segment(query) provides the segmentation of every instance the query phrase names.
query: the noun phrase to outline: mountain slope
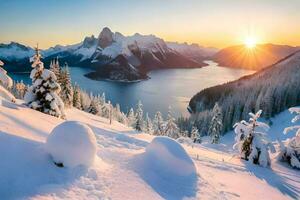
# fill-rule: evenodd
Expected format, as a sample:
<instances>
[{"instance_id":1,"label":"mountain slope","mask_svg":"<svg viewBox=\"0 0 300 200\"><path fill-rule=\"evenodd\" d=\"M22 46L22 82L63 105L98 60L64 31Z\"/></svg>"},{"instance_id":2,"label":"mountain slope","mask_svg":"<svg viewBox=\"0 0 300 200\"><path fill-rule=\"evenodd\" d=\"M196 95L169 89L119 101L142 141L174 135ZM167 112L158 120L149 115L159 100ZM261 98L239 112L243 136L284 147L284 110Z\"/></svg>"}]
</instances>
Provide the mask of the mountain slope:
<instances>
[{"instance_id":1,"label":"mountain slope","mask_svg":"<svg viewBox=\"0 0 300 200\"><path fill-rule=\"evenodd\" d=\"M196 114L212 108L217 101L222 108L223 112L224 131L230 130L234 123L242 119L247 119L248 113L263 109L263 117L267 118L267 119L284 110L290 107L295 106L300 104L300 77L299 73L300 69L300 51L298 51L276 63L252 75L247 76L235 81L225 84L206 89L193 96L189 103L189 108L191 112Z\"/></svg>"},{"instance_id":2,"label":"mountain slope","mask_svg":"<svg viewBox=\"0 0 300 200\"><path fill-rule=\"evenodd\" d=\"M167 42L167 46L172 49L178 52L188 58L196 61L201 62L206 59L212 56L219 51L215 48L203 47L202 47L197 44L191 44L174 42Z\"/></svg>"},{"instance_id":3,"label":"mountain slope","mask_svg":"<svg viewBox=\"0 0 300 200\"><path fill-rule=\"evenodd\" d=\"M234 46L226 48L221 50L213 56L213 60L217 62L222 66L238 68L244 68L258 70L262 69L270 65L291 54L300 49L300 47L295 47L284 45L265 44L261 44L252 49L247 48L243 45Z\"/></svg>"},{"instance_id":4,"label":"mountain slope","mask_svg":"<svg viewBox=\"0 0 300 200\"><path fill-rule=\"evenodd\" d=\"M193 146L183 145L185 149L193 160L197 170L197 182L195 190L189 187L189 183L176 181L176 191L170 192L174 183L170 182L168 177L161 176L159 180L148 181L142 177L146 176L135 170L136 165L135 159L144 153L147 146L153 138L153 136L141 133L137 134L130 129L116 122L110 125L108 120L74 109L67 110L67 119L72 120L77 120L89 125L95 133L98 145L97 160L90 169L76 168L72 169L56 167L43 147L46 138L53 128L63 120L29 109L19 103L15 104L6 102L0 105L0 154L1 158L0 167L0 196L5 199L131 199L174 199L174 194L185 194L184 191L191 190L186 194L194 194L188 198L197 199L263 199L268 198L276 200L282 199L299 198L300 192L299 176L298 172L276 162L272 156L272 169L251 165L236 158L230 149L220 151L215 149L224 147L224 144L212 146L198 145ZM226 140L232 141L232 137L222 139L226 146ZM155 173L160 173L160 169Z\"/></svg>"}]
</instances>

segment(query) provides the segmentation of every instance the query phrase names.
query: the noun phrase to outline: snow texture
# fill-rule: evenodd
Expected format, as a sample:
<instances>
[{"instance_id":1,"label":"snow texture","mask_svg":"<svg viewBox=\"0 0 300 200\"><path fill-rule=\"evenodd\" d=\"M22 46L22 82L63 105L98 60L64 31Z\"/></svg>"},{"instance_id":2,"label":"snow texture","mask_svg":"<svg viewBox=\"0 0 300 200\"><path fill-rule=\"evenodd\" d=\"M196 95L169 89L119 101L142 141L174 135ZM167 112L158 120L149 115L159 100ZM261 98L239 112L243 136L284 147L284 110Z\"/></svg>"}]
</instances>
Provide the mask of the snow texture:
<instances>
[{"instance_id":1,"label":"snow texture","mask_svg":"<svg viewBox=\"0 0 300 200\"><path fill-rule=\"evenodd\" d=\"M137 157L135 165L137 171L144 180L150 185L163 197L167 199L181 199L184 197L193 196L195 192L197 180L196 169L194 164L192 160L181 145L174 140L168 137L159 136L154 138L150 144L146 148L145 153Z\"/></svg>"},{"instance_id":2,"label":"snow texture","mask_svg":"<svg viewBox=\"0 0 300 200\"><path fill-rule=\"evenodd\" d=\"M96 139L94 133L91 128L83 123L75 121L67 121L60 124L56 127L54 129L48 137L46 144L46 148L47 152L51 155L53 159L56 164L62 164L63 166L72 168L81 165L88 167L92 165L94 161L96 153Z\"/></svg>"}]
</instances>

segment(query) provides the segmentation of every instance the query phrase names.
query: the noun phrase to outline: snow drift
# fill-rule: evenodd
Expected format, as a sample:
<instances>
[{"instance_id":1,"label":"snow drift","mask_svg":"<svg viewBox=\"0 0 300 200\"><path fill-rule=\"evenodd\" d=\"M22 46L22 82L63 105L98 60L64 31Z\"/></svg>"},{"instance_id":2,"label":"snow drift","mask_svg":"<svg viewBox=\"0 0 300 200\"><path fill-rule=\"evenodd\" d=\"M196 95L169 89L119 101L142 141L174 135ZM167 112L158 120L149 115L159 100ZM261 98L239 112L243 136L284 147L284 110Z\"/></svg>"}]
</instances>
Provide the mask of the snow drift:
<instances>
[{"instance_id":1,"label":"snow drift","mask_svg":"<svg viewBox=\"0 0 300 200\"><path fill-rule=\"evenodd\" d=\"M96 139L94 133L91 128L84 124L80 122L74 121L67 121L62 123L55 127L47 139L46 146L46 150L50 153L55 163L59 166L64 166L72 168L81 165L88 167L93 164L95 158L96 152Z\"/></svg>"},{"instance_id":2,"label":"snow drift","mask_svg":"<svg viewBox=\"0 0 300 200\"><path fill-rule=\"evenodd\" d=\"M170 138L166 137L155 137L152 141L146 148L145 152L137 157L134 163L136 170L145 181L152 187L163 197L167 199L181 199L187 196L193 196L195 192L195 189L197 181L196 169L194 164L192 160L181 145L174 140Z\"/></svg>"}]
</instances>

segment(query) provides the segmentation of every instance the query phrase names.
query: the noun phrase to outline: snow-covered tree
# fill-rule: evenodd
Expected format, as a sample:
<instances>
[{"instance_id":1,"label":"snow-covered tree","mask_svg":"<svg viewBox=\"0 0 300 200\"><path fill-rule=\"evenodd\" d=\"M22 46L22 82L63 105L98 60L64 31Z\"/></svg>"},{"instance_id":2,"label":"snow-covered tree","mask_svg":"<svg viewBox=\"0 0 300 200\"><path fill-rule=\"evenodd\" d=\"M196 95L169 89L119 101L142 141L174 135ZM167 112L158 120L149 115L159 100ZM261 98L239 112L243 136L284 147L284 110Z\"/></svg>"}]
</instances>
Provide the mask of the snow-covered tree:
<instances>
[{"instance_id":1,"label":"snow-covered tree","mask_svg":"<svg viewBox=\"0 0 300 200\"><path fill-rule=\"evenodd\" d=\"M161 113L159 112L160 111L156 112L153 122L154 135L163 135L164 133L164 121Z\"/></svg>"},{"instance_id":2,"label":"snow-covered tree","mask_svg":"<svg viewBox=\"0 0 300 200\"><path fill-rule=\"evenodd\" d=\"M22 80L19 82L17 82L13 84L12 92L16 98L20 99L24 99L24 96L27 90L27 86L24 84Z\"/></svg>"},{"instance_id":3,"label":"snow-covered tree","mask_svg":"<svg viewBox=\"0 0 300 200\"><path fill-rule=\"evenodd\" d=\"M41 60L41 55L39 51L38 46L35 50L35 55L29 60L32 62L32 66L33 70L31 72L30 77L32 80L32 84L27 91L25 95L24 99L28 106L36 110L58 117L64 118L65 114L64 113L64 103L58 95L61 89L59 83L58 85L57 79L54 73L49 70L44 69L44 65Z\"/></svg>"},{"instance_id":4,"label":"snow-covered tree","mask_svg":"<svg viewBox=\"0 0 300 200\"><path fill-rule=\"evenodd\" d=\"M81 104L81 96L80 94L81 92L79 87L76 83L73 90L74 91L73 94L73 106L78 109L82 109Z\"/></svg>"},{"instance_id":5,"label":"snow-covered tree","mask_svg":"<svg viewBox=\"0 0 300 200\"><path fill-rule=\"evenodd\" d=\"M146 113L145 122L145 124L144 131L149 134L152 134L153 130L153 127L152 122L148 114L149 113Z\"/></svg>"},{"instance_id":6,"label":"snow-covered tree","mask_svg":"<svg viewBox=\"0 0 300 200\"><path fill-rule=\"evenodd\" d=\"M167 118L166 124L164 132L165 135L167 136L175 139L179 137L179 128L178 128L174 118L172 115L172 111L170 106L169 108Z\"/></svg>"},{"instance_id":7,"label":"snow-covered tree","mask_svg":"<svg viewBox=\"0 0 300 200\"><path fill-rule=\"evenodd\" d=\"M216 144L218 144L220 139L220 136L222 131L223 125L222 120L223 116L222 115L222 111L218 104L219 103L215 103L215 105L213 109L213 116L209 127L208 134L211 138L211 143Z\"/></svg>"},{"instance_id":8,"label":"snow-covered tree","mask_svg":"<svg viewBox=\"0 0 300 200\"><path fill-rule=\"evenodd\" d=\"M141 102L142 101L138 101L138 103L136 107L135 123L134 128L138 131L142 131L144 126L143 112L143 108L142 108L143 106Z\"/></svg>"},{"instance_id":9,"label":"snow-covered tree","mask_svg":"<svg viewBox=\"0 0 300 200\"><path fill-rule=\"evenodd\" d=\"M268 130L269 126L263 122L259 122L258 119L261 115L262 111L260 110L255 114L249 112L250 117L249 122L243 121L239 122L234 125L234 129L236 134L235 140L236 142L234 146L239 152L241 158L249 161L255 164L258 164L264 167L270 165L269 151L275 152L275 149L271 142L269 142L264 131Z\"/></svg>"},{"instance_id":10,"label":"snow-covered tree","mask_svg":"<svg viewBox=\"0 0 300 200\"><path fill-rule=\"evenodd\" d=\"M93 114L95 115L99 115L99 114L101 110L101 108L99 100L97 97L92 97L90 105L88 112Z\"/></svg>"},{"instance_id":11,"label":"snow-covered tree","mask_svg":"<svg viewBox=\"0 0 300 200\"><path fill-rule=\"evenodd\" d=\"M280 150L279 159L287 162L293 167L300 169L300 125L295 125L285 128L284 133L285 134L286 134L291 131L296 130L296 134L295 137L292 138L287 141L287 146L285 146L280 140ZM292 113L296 113L296 115L292 120L293 123L298 122L296 121L300 120L300 108L297 108L293 107L288 110Z\"/></svg>"},{"instance_id":12,"label":"snow-covered tree","mask_svg":"<svg viewBox=\"0 0 300 200\"><path fill-rule=\"evenodd\" d=\"M135 114L133 108L130 108L129 112L127 114L128 124L129 126L133 126L135 123Z\"/></svg>"},{"instance_id":13,"label":"snow-covered tree","mask_svg":"<svg viewBox=\"0 0 300 200\"><path fill-rule=\"evenodd\" d=\"M194 143L201 143L202 139L201 141L201 136L196 126L193 126L191 132L191 138Z\"/></svg>"},{"instance_id":14,"label":"snow-covered tree","mask_svg":"<svg viewBox=\"0 0 300 200\"><path fill-rule=\"evenodd\" d=\"M60 77L61 69L59 64L58 57L57 58L52 60L50 63L50 71L52 71L55 75L56 76L59 83L60 83Z\"/></svg>"},{"instance_id":15,"label":"snow-covered tree","mask_svg":"<svg viewBox=\"0 0 300 200\"><path fill-rule=\"evenodd\" d=\"M86 91L81 90L80 95L81 104L82 110L86 111L87 112L88 112L90 107L91 101L91 99L89 95Z\"/></svg>"},{"instance_id":16,"label":"snow-covered tree","mask_svg":"<svg viewBox=\"0 0 300 200\"><path fill-rule=\"evenodd\" d=\"M73 103L73 88L71 83L71 79L67 63L64 68L61 69L60 76L60 83L61 89L60 96L62 99L64 103L65 107L72 107Z\"/></svg>"},{"instance_id":17,"label":"snow-covered tree","mask_svg":"<svg viewBox=\"0 0 300 200\"><path fill-rule=\"evenodd\" d=\"M10 89L12 88L13 84L13 80L7 75L7 71L2 68L4 65L4 64L0 59L0 84L4 86L5 88Z\"/></svg>"}]
</instances>

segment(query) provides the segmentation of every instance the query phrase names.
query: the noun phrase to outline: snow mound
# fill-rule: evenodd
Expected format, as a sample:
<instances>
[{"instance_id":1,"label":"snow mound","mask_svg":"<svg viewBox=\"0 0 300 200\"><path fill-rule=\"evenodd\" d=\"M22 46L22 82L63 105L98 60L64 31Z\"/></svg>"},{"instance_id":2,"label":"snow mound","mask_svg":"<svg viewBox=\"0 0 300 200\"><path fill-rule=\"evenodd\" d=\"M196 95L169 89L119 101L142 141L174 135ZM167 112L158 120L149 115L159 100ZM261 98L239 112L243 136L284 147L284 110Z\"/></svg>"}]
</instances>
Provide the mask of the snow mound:
<instances>
[{"instance_id":1,"label":"snow mound","mask_svg":"<svg viewBox=\"0 0 300 200\"><path fill-rule=\"evenodd\" d=\"M48 137L46 143L46 149L53 159L55 163L59 166L64 166L72 168L81 165L88 167L93 164L95 158L96 152L96 139L94 133L91 128L84 124L80 122L74 121L67 121L60 124L53 129L51 133Z\"/></svg>"},{"instance_id":2,"label":"snow mound","mask_svg":"<svg viewBox=\"0 0 300 200\"><path fill-rule=\"evenodd\" d=\"M168 137L155 137L152 141L146 148L145 153L139 155L135 161L136 170L145 181L160 194L163 198L170 199L181 199L184 197L190 197L195 195L195 190L197 183L197 175L195 165L190 157L179 143L172 139Z\"/></svg>"}]
</instances>

